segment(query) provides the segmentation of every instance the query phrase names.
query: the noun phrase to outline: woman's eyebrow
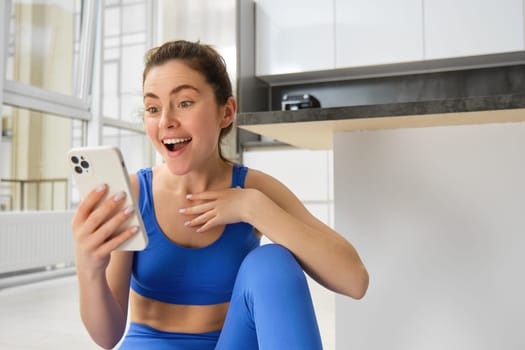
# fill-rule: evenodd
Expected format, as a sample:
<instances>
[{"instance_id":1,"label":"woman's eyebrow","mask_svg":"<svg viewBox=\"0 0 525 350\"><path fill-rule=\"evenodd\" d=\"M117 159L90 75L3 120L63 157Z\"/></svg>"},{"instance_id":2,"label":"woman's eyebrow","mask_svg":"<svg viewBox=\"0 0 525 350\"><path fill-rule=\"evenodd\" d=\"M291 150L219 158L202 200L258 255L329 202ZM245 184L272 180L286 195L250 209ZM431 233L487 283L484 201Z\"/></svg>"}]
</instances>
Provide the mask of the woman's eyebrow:
<instances>
[{"instance_id":1,"label":"woman's eyebrow","mask_svg":"<svg viewBox=\"0 0 525 350\"><path fill-rule=\"evenodd\" d=\"M191 85L187 84L182 84L184 85L180 85L171 90L170 95L176 94L183 90L188 89L193 90L197 92L201 92L197 88ZM155 94L150 92L146 92L143 97L144 99L149 98L159 99L159 97Z\"/></svg>"},{"instance_id":2,"label":"woman's eyebrow","mask_svg":"<svg viewBox=\"0 0 525 350\"><path fill-rule=\"evenodd\" d=\"M146 93L143 95L143 99L149 98L158 99L160 98L156 95L152 93L148 93L150 92Z\"/></svg>"},{"instance_id":3,"label":"woman's eyebrow","mask_svg":"<svg viewBox=\"0 0 525 350\"><path fill-rule=\"evenodd\" d=\"M194 90L196 92L200 92L197 88L191 85L187 84L183 84L176 87L170 92L170 95L175 94L183 90L188 89Z\"/></svg>"}]
</instances>

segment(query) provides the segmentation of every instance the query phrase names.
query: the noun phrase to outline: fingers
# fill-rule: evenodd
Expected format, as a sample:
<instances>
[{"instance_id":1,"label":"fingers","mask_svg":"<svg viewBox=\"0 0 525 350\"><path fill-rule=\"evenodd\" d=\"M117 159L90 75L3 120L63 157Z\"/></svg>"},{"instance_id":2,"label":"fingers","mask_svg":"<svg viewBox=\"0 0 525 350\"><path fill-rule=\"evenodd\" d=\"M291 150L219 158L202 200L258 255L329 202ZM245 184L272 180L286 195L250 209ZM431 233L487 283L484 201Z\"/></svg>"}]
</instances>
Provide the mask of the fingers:
<instances>
[{"instance_id":1,"label":"fingers","mask_svg":"<svg viewBox=\"0 0 525 350\"><path fill-rule=\"evenodd\" d=\"M113 247L112 243L108 245L106 244L118 237L119 238L115 244L114 248L118 247L122 235L124 234L137 232L138 227L131 227L125 230L121 233L116 233L123 224L130 218L133 213L133 209L130 207L125 207L117 212L117 213L99 226L93 233L89 235L89 243L86 244L88 249L97 249L97 247L102 246ZM125 240L131 236L126 237L121 239Z\"/></svg>"},{"instance_id":2,"label":"fingers","mask_svg":"<svg viewBox=\"0 0 525 350\"><path fill-rule=\"evenodd\" d=\"M208 192L203 192L194 194L190 194L186 195L186 199L194 201L201 200L212 200L217 198L219 194L217 191L206 191Z\"/></svg>"},{"instance_id":3,"label":"fingers","mask_svg":"<svg viewBox=\"0 0 525 350\"><path fill-rule=\"evenodd\" d=\"M209 191L186 195L186 199L191 200L214 200L218 199L231 191L235 191L243 189L242 188L238 186L238 187L226 189L227 190Z\"/></svg>"},{"instance_id":4,"label":"fingers","mask_svg":"<svg viewBox=\"0 0 525 350\"><path fill-rule=\"evenodd\" d=\"M132 207L127 207L121 208L125 201L126 196L124 192L119 192L102 201L102 198L107 194L107 190L106 186L99 186L87 195L80 204L72 221L73 230L75 234L77 242L85 252L91 251L101 258L115 249L121 244L132 236L138 231L138 227L130 227L124 230L120 227L132 216L133 212Z\"/></svg>"},{"instance_id":5,"label":"fingers","mask_svg":"<svg viewBox=\"0 0 525 350\"><path fill-rule=\"evenodd\" d=\"M215 204L214 202L207 202L205 203L199 204L191 207L183 208L179 209L179 213L181 213L185 215L198 215L206 212L214 208Z\"/></svg>"},{"instance_id":6,"label":"fingers","mask_svg":"<svg viewBox=\"0 0 525 350\"><path fill-rule=\"evenodd\" d=\"M105 270L109 264L111 252L117 249L120 245L133 236L138 232L138 227L134 226L129 227L125 227L127 220L132 216L134 211L132 207L122 206L126 201L126 196L124 192L120 192L107 196L108 191L106 186L99 186L88 194L79 205L72 221L72 226L75 237L76 255L77 266L84 270L101 271Z\"/></svg>"},{"instance_id":7,"label":"fingers","mask_svg":"<svg viewBox=\"0 0 525 350\"><path fill-rule=\"evenodd\" d=\"M195 231L202 232L209 228L213 226L213 222L209 222L216 216L215 202L208 202L191 207L179 209L179 212L184 215L193 216L197 215L198 216L185 222L185 226L191 227L202 226Z\"/></svg>"},{"instance_id":8,"label":"fingers","mask_svg":"<svg viewBox=\"0 0 525 350\"><path fill-rule=\"evenodd\" d=\"M119 246L132 237L138 232L138 226L131 226L125 230L115 235L110 239L105 241L98 249L98 253L100 256L104 256L108 255L119 247Z\"/></svg>"},{"instance_id":9,"label":"fingers","mask_svg":"<svg viewBox=\"0 0 525 350\"><path fill-rule=\"evenodd\" d=\"M196 232L203 232L216 226L233 222L239 222L239 217L229 209L231 206L235 206L237 202L242 205L240 202L242 198L240 188L232 188L224 190L203 192L195 194L186 195L186 199L193 201L201 201L205 202L188 207L179 209L179 213L189 216L197 216L185 222L186 226L191 227L200 226Z\"/></svg>"},{"instance_id":10,"label":"fingers","mask_svg":"<svg viewBox=\"0 0 525 350\"><path fill-rule=\"evenodd\" d=\"M94 232L112 216L124 202L126 197L125 192L120 191L114 194L102 202L99 201L99 205L95 207L97 203L96 201L93 205L91 202L86 205L86 210L90 209L89 210L89 215L84 221L80 223L82 229L78 231L80 235L85 234L90 234Z\"/></svg>"},{"instance_id":11,"label":"fingers","mask_svg":"<svg viewBox=\"0 0 525 350\"><path fill-rule=\"evenodd\" d=\"M83 199L81 201L72 220L71 225L74 227L85 221L93 210L98 202L106 195L107 191L107 185L101 184L94 189Z\"/></svg>"},{"instance_id":12,"label":"fingers","mask_svg":"<svg viewBox=\"0 0 525 350\"><path fill-rule=\"evenodd\" d=\"M213 211L209 211L191 220L185 221L185 225L189 227L202 226L196 231L198 232L202 232L208 228L212 227L215 219L216 215Z\"/></svg>"}]
</instances>

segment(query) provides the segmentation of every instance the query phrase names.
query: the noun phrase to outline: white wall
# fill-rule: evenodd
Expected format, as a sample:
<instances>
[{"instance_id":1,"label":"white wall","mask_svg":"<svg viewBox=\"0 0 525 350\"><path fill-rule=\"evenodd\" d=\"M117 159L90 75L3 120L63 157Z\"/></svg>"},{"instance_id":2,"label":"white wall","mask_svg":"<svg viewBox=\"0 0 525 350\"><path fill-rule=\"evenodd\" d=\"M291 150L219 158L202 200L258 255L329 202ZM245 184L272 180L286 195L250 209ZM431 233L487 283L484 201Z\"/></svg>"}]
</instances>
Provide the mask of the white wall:
<instances>
[{"instance_id":1,"label":"white wall","mask_svg":"<svg viewBox=\"0 0 525 350\"><path fill-rule=\"evenodd\" d=\"M462 350L525 349L525 296L525 123L500 124L336 133L334 144L335 226L357 247L370 272L370 288L364 299L357 301L336 296L336 349L387 349L391 350L454 349Z\"/></svg>"},{"instance_id":2,"label":"white wall","mask_svg":"<svg viewBox=\"0 0 525 350\"><path fill-rule=\"evenodd\" d=\"M314 216L333 228L333 167L331 151L313 151L297 149L289 147L255 149L243 152L243 162L246 166L260 170L275 177L293 191ZM324 350L335 350L335 294L320 285L310 278L308 278L309 285L320 330ZM263 238L262 243L270 242Z\"/></svg>"}]
</instances>

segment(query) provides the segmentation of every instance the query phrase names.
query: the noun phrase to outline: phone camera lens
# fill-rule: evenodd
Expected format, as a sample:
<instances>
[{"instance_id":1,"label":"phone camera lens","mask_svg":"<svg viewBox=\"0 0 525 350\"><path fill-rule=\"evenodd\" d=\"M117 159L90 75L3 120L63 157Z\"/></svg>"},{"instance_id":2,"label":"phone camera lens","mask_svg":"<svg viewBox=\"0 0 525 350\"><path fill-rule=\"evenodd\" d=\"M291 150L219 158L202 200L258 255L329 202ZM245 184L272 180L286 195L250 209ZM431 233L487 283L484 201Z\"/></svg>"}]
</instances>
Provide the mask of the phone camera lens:
<instances>
[{"instance_id":1,"label":"phone camera lens","mask_svg":"<svg viewBox=\"0 0 525 350\"><path fill-rule=\"evenodd\" d=\"M79 174L82 174L83 170L82 167L78 166L76 166L74 167L75 171Z\"/></svg>"},{"instance_id":2,"label":"phone camera lens","mask_svg":"<svg viewBox=\"0 0 525 350\"><path fill-rule=\"evenodd\" d=\"M81 167L85 169L88 169L90 166L89 162L88 162L84 160L80 162Z\"/></svg>"},{"instance_id":3,"label":"phone camera lens","mask_svg":"<svg viewBox=\"0 0 525 350\"><path fill-rule=\"evenodd\" d=\"M79 162L79 161L78 157L74 156L73 157L72 155L71 160L74 164L78 164Z\"/></svg>"}]
</instances>

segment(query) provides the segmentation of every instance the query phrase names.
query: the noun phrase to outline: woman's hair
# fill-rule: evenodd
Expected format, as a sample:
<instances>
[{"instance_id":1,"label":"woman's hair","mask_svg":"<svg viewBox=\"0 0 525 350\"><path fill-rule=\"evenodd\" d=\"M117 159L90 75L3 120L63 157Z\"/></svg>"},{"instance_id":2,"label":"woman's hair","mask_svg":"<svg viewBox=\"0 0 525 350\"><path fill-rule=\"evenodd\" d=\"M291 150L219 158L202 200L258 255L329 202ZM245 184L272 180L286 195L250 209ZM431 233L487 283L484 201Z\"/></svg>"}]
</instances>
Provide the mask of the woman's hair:
<instances>
[{"instance_id":1,"label":"woman's hair","mask_svg":"<svg viewBox=\"0 0 525 350\"><path fill-rule=\"evenodd\" d=\"M209 45L202 44L199 42L191 42L183 40L167 42L158 47L148 50L145 56L145 65L143 73L143 86L147 75L152 68L164 64L171 60L181 60L191 68L201 73L213 89L216 101L220 105L224 105L231 96L233 96L231 83L223 57L213 48ZM233 122L228 127L221 129L218 145L233 128ZM219 147L219 155L224 158Z\"/></svg>"}]
</instances>

